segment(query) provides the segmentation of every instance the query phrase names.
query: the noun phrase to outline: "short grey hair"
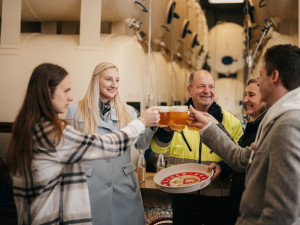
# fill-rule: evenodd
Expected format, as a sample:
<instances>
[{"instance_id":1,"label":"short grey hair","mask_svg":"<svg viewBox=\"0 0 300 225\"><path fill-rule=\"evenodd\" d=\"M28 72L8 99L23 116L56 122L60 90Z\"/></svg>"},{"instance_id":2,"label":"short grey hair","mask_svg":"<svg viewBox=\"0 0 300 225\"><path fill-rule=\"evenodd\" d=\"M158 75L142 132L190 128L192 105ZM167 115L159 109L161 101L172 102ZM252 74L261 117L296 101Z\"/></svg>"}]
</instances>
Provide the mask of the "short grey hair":
<instances>
[{"instance_id":1,"label":"short grey hair","mask_svg":"<svg viewBox=\"0 0 300 225\"><path fill-rule=\"evenodd\" d=\"M189 86L192 87L194 76L195 71L194 71L190 74L189 79Z\"/></svg>"},{"instance_id":2,"label":"short grey hair","mask_svg":"<svg viewBox=\"0 0 300 225\"><path fill-rule=\"evenodd\" d=\"M214 78L210 72L206 70L201 69L201 70L194 71L190 74L189 79L189 86L192 87L195 73L197 72L202 73L207 73L211 75L214 81Z\"/></svg>"}]
</instances>

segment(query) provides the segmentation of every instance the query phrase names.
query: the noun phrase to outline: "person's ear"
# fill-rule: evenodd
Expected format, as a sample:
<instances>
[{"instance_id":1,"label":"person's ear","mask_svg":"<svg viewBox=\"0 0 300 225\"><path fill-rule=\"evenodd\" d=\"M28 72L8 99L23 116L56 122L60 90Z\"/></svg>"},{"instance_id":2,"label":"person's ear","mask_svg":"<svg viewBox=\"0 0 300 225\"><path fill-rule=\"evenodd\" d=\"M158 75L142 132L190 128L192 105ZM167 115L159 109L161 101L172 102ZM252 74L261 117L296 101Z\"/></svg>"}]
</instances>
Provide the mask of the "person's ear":
<instances>
[{"instance_id":1,"label":"person's ear","mask_svg":"<svg viewBox=\"0 0 300 225\"><path fill-rule=\"evenodd\" d=\"M280 78L278 70L273 70L272 75L271 73L272 80L275 84L276 83L278 82Z\"/></svg>"},{"instance_id":2,"label":"person's ear","mask_svg":"<svg viewBox=\"0 0 300 225\"><path fill-rule=\"evenodd\" d=\"M188 92L191 96L191 86L189 85L188 84L187 89Z\"/></svg>"}]
</instances>

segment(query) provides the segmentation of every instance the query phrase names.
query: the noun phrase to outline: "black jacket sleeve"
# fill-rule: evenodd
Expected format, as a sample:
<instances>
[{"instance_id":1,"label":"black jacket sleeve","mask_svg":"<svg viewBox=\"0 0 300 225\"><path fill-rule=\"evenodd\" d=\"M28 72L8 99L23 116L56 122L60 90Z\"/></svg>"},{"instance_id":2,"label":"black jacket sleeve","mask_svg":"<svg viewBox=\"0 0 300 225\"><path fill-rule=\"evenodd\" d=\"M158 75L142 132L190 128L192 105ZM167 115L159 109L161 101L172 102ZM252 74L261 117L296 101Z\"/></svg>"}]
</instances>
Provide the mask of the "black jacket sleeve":
<instances>
[{"instance_id":1,"label":"black jacket sleeve","mask_svg":"<svg viewBox=\"0 0 300 225\"><path fill-rule=\"evenodd\" d=\"M220 181L221 180L225 180L231 178L233 172L232 168L227 165L224 161L220 161L216 163L221 167Z\"/></svg>"},{"instance_id":2,"label":"black jacket sleeve","mask_svg":"<svg viewBox=\"0 0 300 225\"><path fill-rule=\"evenodd\" d=\"M171 131L169 132L162 128L158 128L156 133L155 134L156 138L161 142L165 143L169 143L172 139L174 134L174 131Z\"/></svg>"}]
</instances>

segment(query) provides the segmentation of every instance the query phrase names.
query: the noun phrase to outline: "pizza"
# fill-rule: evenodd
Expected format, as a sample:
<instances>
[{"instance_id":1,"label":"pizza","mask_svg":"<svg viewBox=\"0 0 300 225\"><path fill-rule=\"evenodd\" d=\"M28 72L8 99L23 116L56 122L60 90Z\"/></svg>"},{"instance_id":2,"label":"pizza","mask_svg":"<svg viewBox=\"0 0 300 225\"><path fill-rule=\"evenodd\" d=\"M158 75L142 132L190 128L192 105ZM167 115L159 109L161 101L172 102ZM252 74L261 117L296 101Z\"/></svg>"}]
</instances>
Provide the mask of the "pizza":
<instances>
[{"instance_id":1,"label":"pizza","mask_svg":"<svg viewBox=\"0 0 300 225\"><path fill-rule=\"evenodd\" d=\"M171 187L182 187L196 184L201 182L202 181L207 179L208 177L208 176L202 173L198 172L181 172L179 173L173 174L165 178L161 181L161 185Z\"/></svg>"}]
</instances>

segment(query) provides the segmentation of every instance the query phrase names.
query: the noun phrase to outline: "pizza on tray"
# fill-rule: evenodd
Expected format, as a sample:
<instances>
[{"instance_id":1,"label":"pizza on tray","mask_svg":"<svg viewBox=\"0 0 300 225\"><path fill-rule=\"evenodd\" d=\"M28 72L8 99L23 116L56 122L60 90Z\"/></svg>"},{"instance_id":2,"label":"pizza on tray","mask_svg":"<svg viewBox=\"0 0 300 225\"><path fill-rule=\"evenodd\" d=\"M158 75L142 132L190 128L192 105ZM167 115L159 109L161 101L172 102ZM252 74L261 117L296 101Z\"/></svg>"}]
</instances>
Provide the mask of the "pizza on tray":
<instances>
[{"instance_id":1,"label":"pizza on tray","mask_svg":"<svg viewBox=\"0 0 300 225\"><path fill-rule=\"evenodd\" d=\"M201 182L202 181L207 179L208 177L208 176L202 173L198 172L181 172L179 173L173 174L165 178L161 181L161 185L171 187L182 187L196 184Z\"/></svg>"}]
</instances>

